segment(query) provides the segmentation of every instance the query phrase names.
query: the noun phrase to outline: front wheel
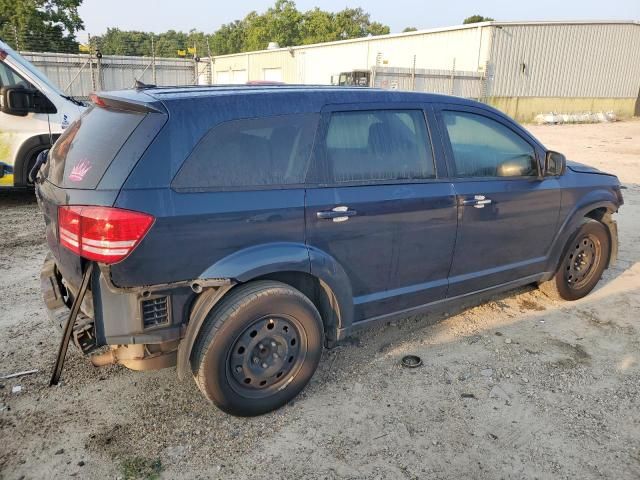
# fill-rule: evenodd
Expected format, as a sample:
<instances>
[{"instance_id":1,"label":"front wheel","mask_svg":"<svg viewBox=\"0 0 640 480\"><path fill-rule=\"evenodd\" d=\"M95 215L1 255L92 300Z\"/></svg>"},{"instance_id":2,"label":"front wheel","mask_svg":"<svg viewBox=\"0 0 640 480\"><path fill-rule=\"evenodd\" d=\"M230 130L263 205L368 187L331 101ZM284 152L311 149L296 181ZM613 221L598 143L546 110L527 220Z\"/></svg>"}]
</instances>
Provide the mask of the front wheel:
<instances>
[{"instance_id":1,"label":"front wheel","mask_svg":"<svg viewBox=\"0 0 640 480\"><path fill-rule=\"evenodd\" d=\"M553 298L568 300L577 300L587 295L593 289L600 279L610 257L610 239L606 228L602 223L592 219L585 219L576 233L566 246L563 255L559 268L554 277L550 280L541 284L540 288L544 293Z\"/></svg>"},{"instance_id":2,"label":"front wheel","mask_svg":"<svg viewBox=\"0 0 640 480\"><path fill-rule=\"evenodd\" d=\"M225 412L240 416L251 416L263 414L284 405L297 395L309 381L317 367L322 353L323 337L323 327L319 313L311 301L299 291L283 283L271 281L258 281L234 288L209 314L194 349L192 357L192 369L197 385L206 397Z\"/></svg>"}]
</instances>

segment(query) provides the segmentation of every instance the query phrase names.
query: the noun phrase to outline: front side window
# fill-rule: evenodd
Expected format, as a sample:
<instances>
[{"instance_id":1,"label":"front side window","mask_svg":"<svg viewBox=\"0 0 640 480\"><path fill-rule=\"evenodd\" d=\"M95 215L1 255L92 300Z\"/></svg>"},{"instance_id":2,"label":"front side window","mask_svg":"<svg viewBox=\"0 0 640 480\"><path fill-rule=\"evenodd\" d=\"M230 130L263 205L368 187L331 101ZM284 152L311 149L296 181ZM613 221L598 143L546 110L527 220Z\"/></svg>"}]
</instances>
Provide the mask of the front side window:
<instances>
[{"instance_id":1,"label":"front side window","mask_svg":"<svg viewBox=\"0 0 640 480\"><path fill-rule=\"evenodd\" d=\"M178 189L216 189L301 184L305 179L318 120L318 114L293 114L280 116L237 120L223 123L210 130L196 146L181 168L171 185Z\"/></svg>"},{"instance_id":2,"label":"front side window","mask_svg":"<svg viewBox=\"0 0 640 480\"><path fill-rule=\"evenodd\" d=\"M520 136L502 124L482 115L466 112L444 111L442 114L451 145L455 172L455 177L511 177L538 176L538 168L534 148Z\"/></svg>"},{"instance_id":3,"label":"front side window","mask_svg":"<svg viewBox=\"0 0 640 480\"><path fill-rule=\"evenodd\" d=\"M423 113L419 110L380 110L370 111L335 112L331 116L325 143L325 150L333 182L339 183L429 179L435 177L434 159Z\"/></svg>"},{"instance_id":4,"label":"front side window","mask_svg":"<svg viewBox=\"0 0 640 480\"><path fill-rule=\"evenodd\" d=\"M4 63L0 61L0 87L19 87L21 86L28 89L34 89L33 85L11 69Z\"/></svg>"}]
</instances>

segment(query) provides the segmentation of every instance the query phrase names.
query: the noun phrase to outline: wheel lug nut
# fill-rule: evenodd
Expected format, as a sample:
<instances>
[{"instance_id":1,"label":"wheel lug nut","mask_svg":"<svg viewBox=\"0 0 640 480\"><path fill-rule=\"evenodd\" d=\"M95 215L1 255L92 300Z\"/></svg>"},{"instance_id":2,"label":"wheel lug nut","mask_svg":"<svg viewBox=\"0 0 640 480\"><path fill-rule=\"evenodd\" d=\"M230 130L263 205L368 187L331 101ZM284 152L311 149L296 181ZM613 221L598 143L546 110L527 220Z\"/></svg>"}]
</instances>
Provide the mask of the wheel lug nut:
<instances>
[{"instance_id":1,"label":"wheel lug nut","mask_svg":"<svg viewBox=\"0 0 640 480\"><path fill-rule=\"evenodd\" d=\"M253 362L254 364L258 364L259 362L259 361L258 357L253 357Z\"/></svg>"},{"instance_id":2,"label":"wheel lug nut","mask_svg":"<svg viewBox=\"0 0 640 480\"><path fill-rule=\"evenodd\" d=\"M267 366L267 363L263 362L261 366L263 367L261 368L267 368L268 364Z\"/></svg>"},{"instance_id":3,"label":"wheel lug nut","mask_svg":"<svg viewBox=\"0 0 640 480\"><path fill-rule=\"evenodd\" d=\"M275 348L276 347L276 343L275 341L271 341L270 345Z\"/></svg>"}]
</instances>

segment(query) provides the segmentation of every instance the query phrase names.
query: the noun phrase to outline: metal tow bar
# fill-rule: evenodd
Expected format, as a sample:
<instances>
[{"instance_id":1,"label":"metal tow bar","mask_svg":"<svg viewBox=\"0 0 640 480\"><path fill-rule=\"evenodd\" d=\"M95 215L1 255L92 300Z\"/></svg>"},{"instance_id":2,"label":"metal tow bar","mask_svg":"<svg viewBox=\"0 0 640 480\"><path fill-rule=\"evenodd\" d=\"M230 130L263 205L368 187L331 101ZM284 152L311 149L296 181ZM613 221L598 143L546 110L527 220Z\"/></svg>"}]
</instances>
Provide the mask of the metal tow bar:
<instances>
[{"instance_id":1,"label":"metal tow bar","mask_svg":"<svg viewBox=\"0 0 640 480\"><path fill-rule=\"evenodd\" d=\"M74 300L68 319L65 325L63 334L50 381L49 386L53 386L58 384L60 378L73 329L81 304L86 293L93 268L94 263L90 261L83 275L81 285L78 294Z\"/></svg>"}]
</instances>

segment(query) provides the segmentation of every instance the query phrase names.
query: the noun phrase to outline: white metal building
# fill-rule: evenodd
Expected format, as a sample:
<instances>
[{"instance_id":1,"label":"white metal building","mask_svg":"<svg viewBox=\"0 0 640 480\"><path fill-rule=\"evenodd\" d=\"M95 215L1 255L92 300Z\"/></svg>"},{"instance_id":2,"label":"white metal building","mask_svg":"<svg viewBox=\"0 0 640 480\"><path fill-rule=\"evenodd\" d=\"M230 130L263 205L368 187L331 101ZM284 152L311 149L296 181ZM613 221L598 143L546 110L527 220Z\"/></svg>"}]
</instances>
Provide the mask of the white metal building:
<instances>
[{"instance_id":1,"label":"white metal building","mask_svg":"<svg viewBox=\"0 0 640 480\"><path fill-rule=\"evenodd\" d=\"M622 115L634 115L640 89L640 23L635 21L593 21L589 22L490 22L318 44L219 56L212 58L212 82L219 84L264 80L306 84L329 84L336 81L338 73L365 69L373 72L374 86L431 91L481 98L521 120L527 120L537 113L550 111L571 112L610 110ZM456 88L456 79L478 82L476 88ZM429 81L415 82L416 75ZM402 81L410 76L411 82Z\"/></svg>"}]
</instances>

